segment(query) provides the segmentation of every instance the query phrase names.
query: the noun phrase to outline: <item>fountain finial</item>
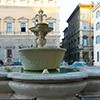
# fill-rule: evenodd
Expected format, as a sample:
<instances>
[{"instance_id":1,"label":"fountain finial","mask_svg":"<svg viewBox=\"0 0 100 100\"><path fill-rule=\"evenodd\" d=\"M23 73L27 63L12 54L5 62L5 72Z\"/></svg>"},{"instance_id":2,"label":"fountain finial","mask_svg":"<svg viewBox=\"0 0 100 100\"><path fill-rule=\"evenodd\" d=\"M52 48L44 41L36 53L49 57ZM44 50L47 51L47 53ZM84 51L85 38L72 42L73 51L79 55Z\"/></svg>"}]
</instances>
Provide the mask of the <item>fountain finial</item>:
<instances>
[{"instance_id":1,"label":"fountain finial","mask_svg":"<svg viewBox=\"0 0 100 100\"><path fill-rule=\"evenodd\" d=\"M35 15L35 18L38 18L38 22L41 23L43 22L43 17L47 17L47 15L46 14L42 14L44 13L42 9L41 9L37 12L39 13Z\"/></svg>"}]
</instances>

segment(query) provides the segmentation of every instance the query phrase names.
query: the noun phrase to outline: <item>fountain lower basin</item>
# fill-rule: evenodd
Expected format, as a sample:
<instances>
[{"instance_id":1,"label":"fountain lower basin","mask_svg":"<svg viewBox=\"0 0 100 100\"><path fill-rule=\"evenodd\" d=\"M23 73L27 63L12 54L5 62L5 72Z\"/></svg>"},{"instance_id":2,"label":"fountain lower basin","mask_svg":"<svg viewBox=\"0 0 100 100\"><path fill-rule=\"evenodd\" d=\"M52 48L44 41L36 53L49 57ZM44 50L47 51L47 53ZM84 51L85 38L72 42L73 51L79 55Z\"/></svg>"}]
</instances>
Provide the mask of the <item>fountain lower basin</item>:
<instances>
[{"instance_id":1,"label":"fountain lower basin","mask_svg":"<svg viewBox=\"0 0 100 100\"><path fill-rule=\"evenodd\" d=\"M100 93L100 67L95 66L93 67L87 67L86 72L88 73L88 77L86 78L87 84L87 85L83 90L81 93L81 94L86 95L99 95ZM99 100L100 98L95 98L92 100ZM88 100L91 100L91 98L88 98Z\"/></svg>"},{"instance_id":2,"label":"fountain lower basin","mask_svg":"<svg viewBox=\"0 0 100 100\"><path fill-rule=\"evenodd\" d=\"M0 72L0 98L1 100L4 99L8 98L9 100L11 98L13 94L13 90L9 87L9 83L10 79L6 76L10 73L6 72Z\"/></svg>"},{"instance_id":3,"label":"fountain lower basin","mask_svg":"<svg viewBox=\"0 0 100 100\"><path fill-rule=\"evenodd\" d=\"M48 69L55 69L59 68L60 63L63 58L65 51L65 49L57 48L34 48L30 49L23 49L19 51L21 59L23 65L23 69L25 70L32 71L32 70L34 71Z\"/></svg>"},{"instance_id":4,"label":"fountain lower basin","mask_svg":"<svg viewBox=\"0 0 100 100\"><path fill-rule=\"evenodd\" d=\"M9 84L11 88L15 93L13 96L13 98L20 99L27 99L31 98L30 99L34 97L37 97L37 100L75 100L75 94L77 94L81 92L85 87L87 83L84 79L84 78L88 77L87 73L83 72L71 72L73 73L57 74L33 74L17 73L11 73L7 76L10 78L12 78L12 81L9 82Z\"/></svg>"}]
</instances>

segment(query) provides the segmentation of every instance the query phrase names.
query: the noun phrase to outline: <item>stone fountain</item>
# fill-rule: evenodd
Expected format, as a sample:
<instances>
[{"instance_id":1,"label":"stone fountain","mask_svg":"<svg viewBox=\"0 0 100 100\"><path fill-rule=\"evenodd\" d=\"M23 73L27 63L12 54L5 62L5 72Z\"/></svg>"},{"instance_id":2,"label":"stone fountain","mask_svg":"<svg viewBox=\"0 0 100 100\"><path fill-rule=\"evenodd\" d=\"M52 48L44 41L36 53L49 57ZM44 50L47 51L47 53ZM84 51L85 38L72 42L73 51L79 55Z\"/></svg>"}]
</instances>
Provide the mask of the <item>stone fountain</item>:
<instances>
[{"instance_id":1,"label":"stone fountain","mask_svg":"<svg viewBox=\"0 0 100 100\"><path fill-rule=\"evenodd\" d=\"M38 22L35 27L30 28L31 31L35 34L36 38L36 48L24 49L19 50L23 67L23 73L11 73L7 76L13 80L9 82L9 84L11 88L14 92L14 96L13 94L12 98L22 99L26 99L30 98L37 97L37 100L75 100L75 94L80 93L86 85L88 83L83 79L86 78L88 76L87 73L83 72L62 73L60 71L60 63L64 55L65 51L65 49L57 48L48 48L42 47L46 44L46 40L45 37L48 33L49 32L53 30L54 29L50 27L49 28L47 23L43 23L43 17L46 17L47 15L43 13L43 10L39 10L38 15L37 13L35 17L38 19ZM51 71L57 72L55 73L51 73ZM46 70L48 71L43 71Z\"/></svg>"},{"instance_id":2,"label":"stone fountain","mask_svg":"<svg viewBox=\"0 0 100 100\"><path fill-rule=\"evenodd\" d=\"M48 15L44 14L43 15L43 10L39 10L38 13L40 14L36 14L35 18L39 19L38 20L38 22L35 27L30 28L31 31L35 34L36 38L36 47L38 48L24 49L19 51L21 56L21 58L23 65L24 71L38 71L46 69L54 69L58 68L61 61L64 55L65 51L65 49L55 48L44 48L42 47L46 44L46 40L45 37L48 33L49 32L53 30L53 28L47 26L49 25L45 23L43 23L43 17L45 17Z\"/></svg>"}]
</instances>

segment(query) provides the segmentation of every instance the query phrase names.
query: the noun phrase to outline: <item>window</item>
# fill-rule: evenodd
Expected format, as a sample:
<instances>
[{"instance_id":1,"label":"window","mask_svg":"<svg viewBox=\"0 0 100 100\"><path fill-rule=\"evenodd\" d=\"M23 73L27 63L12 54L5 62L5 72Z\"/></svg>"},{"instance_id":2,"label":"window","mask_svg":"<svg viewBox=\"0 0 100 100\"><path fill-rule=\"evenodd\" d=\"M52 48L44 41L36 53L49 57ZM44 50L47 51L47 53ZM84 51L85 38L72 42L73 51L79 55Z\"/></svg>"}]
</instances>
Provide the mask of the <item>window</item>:
<instances>
[{"instance_id":1,"label":"window","mask_svg":"<svg viewBox=\"0 0 100 100\"><path fill-rule=\"evenodd\" d=\"M10 0L5 0L8 1L12 1Z\"/></svg>"},{"instance_id":2,"label":"window","mask_svg":"<svg viewBox=\"0 0 100 100\"><path fill-rule=\"evenodd\" d=\"M94 29L94 25L92 23L91 27L92 31Z\"/></svg>"},{"instance_id":3,"label":"window","mask_svg":"<svg viewBox=\"0 0 100 100\"><path fill-rule=\"evenodd\" d=\"M13 4L12 3L12 0L6 0L6 4L9 5Z\"/></svg>"},{"instance_id":4,"label":"window","mask_svg":"<svg viewBox=\"0 0 100 100\"><path fill-rule=\"evenodd\" d=\"M80 15L78 15L77 17L78 21L80 19Z\"/></svg>"},{"instance_id":5,"label":"window","mask_svg":"<svg viewBox=\"0 0 100 100\"><path fill-rule=\"evenodd\" d=\"M83 13L82 16L83 18L87 18L87 13Z\"/></svg>"},{"instance_id":6,"label":"window","mask_svg":"<svg viewBox=\"0 0 100 100\"><path fill-rule=\"evenodd\" d=\"M86 30L87 28L87 26L83 26L83 29Z\"/></svg>"},{"instance_id":7,"label":"window","mask_svg":"<svg viewBox=\"0 0 100 100\"><path fill-rule=\"evenodd\" d=\"M79 36L77 40L79 41L77 41L79 45L80 41L80 39Z\"/></svg>"},{"instance_id":8,"label":"window","mask_svg":"<svg viewBox=\"0 0 100 100\"><path fill-rule=\"evenodd\" d=\"M25 22L21 22L20 26L21 28L21 32L26 32L26 23Z\"/></svg>"},{"instance_id":9,"label":"window","mask_svg":"<svg viewBox=\"0 0 100 100\"><path fill-rule=\"evenodd\" d=\"M69 49L70 47L70 41L69 43Z\"/></svg>"},{"instance_id":10,"label":"window","mask_svg":"<svg viewBox=\"0 0 100 100\"><path fill-rule=\"evenodd\" d=\"M85 34L85 36L83 36L83 46L87 46L88 44L88 38Z\"/></svg>"},{"instance_id":11,"label":"window","mask_svg":"<svg viewBox=\"0 0 100 100\"><path fill-rule=\"evenodd\" d=\"M19 28L20 32L27 32L28 26L28 20L30 20L24 17L21 17L17 20L19 20Z\"/></svg>"},{"instance_id":12,"label":"window","mask_svg":"<svg viewBox=\"0 0 100 100\"><path fill-rule=\"evenodd\" d=\"M99 35L97 36L96 37L96 44L100 44L100 35Z\"/></svg>"},{"instance_id":13,"label":"window","mask_svg":"<svg viewBox=\"0 0 100 100\"><path fill-rule=\"evenodd\" d=\"M6 25L6 31L8 32L12 32L12 23L11 22L7 22Z\"/></svg>"},{"instance_id":14,"label":"window","mask_svg":"<svg viewBox=\"0 0 100 100\"><path fill-rule=\"evenodd\" d=\"M92 14L92 18L94 18L94 14Z\"/></svg>"},{"instance_id":15,"label":"window","mask_svg":"<svg viewBox=\"0 0 100 100\"><path fill-rule=\"evenodd\" d=\"M94 52L91 52L91 59L94 59Z\"/></svg>"},{"instance_id":16,"label":"window","mask_svg":"<svg viewBox=\"0 0 100 100\"><path fill-rule=\"evenodd\" d=\"M97 52L97 62L99 62L99 52Z\"/></svg>"},{"instance_id":17,"label":"window","mask_svg":"<svg viewBox=\"0 0 100 100\"><path fill-rule=\"evenodd\" d=\"M48 23L48 26L53 28L53 23Z\"/></svg>"},{"instance_id":18,"label":"window","mask_svg":"<svg viewBox=\"0 0 100 100\"><path fill-rule=\"evenodd\" d=\"M74 39L74 46L76 46L76 39Z\"/></svg>"},{"instance_id":19,"label":"window","mask_svg":"<svg viewBox=\"0 0 100 100\"><path fill-rule=\"evenodd\" d=\"M8 16L4 18L4 24L5 22L4 27L6 32L8 32L8 34L13 32L14 30L14 23L15 19L10 16Z\"/></svg>"},{"instance_id":20,"label":"window","mask_svg":"<svg viewBox=\"0 0 100 100\"><path fill-rule=\"evenodd\" d=\"M91 40L91 44L93 47L94 43L94 37L92 35Z\"/></svg>"},{"instance_id":21,"label":"window","mask_svg":"<svg viewBox=\"0 0 100 100\"><path fill-rule=\"evenodd\" d=\"M99 9L96 13L96 18L100 17L100 11Z\"/></svg>"},{"instance_id":22,"label":"window","mask_svg":"<svg viewBox=\"0 0 100 100\"><path fill-rule=\"evenodd\" d=\"M100 28L100 23L99 21L96 25L96 30L99 30Z\"/></svg>"},{"instance_id":23,"label":"window","mask_svg":"<svg viewBox=\"0 0 100 100\"><path fill-rule=\"evenodd\" d=\"M71 41L71 48L73 48L73 41Z\"/></svg>"},{"instance_id":24,"label":"window","mask_svg":"<svg viewBox=\"0 0 100 100\"><path fill-rule=\"evenodd\" d=\"M11 49L7 49L7 57L10 58L12 57L12 50Z\"/></svg>"},{"instance_id":25,"label":"window","mask_svg":"<svg viewBox=\"0 0 100 100\"><path fill-rule=\"evenodd\" d=\"M25 0L20 0L20 1L22 4L28 2Z\"/></svg>"},{"instance_id":26,"label":"window","mask_svg":"<svg viewBox=\"0 0 100 100\"><path fill-rule=\"evenodd\" d=\"M11 0L6 0L6 2L11 2Z\"/></svg>"},{"instance_id":27,"label":"window","mask_svg":"<svg viewBox=\"0 0 100 100\"><path fill-rule=\"evenodd\" d=\"M89 60L89 52L83 52L83 58L85 62L88 62Z\"/></svg>"}]
</instances>

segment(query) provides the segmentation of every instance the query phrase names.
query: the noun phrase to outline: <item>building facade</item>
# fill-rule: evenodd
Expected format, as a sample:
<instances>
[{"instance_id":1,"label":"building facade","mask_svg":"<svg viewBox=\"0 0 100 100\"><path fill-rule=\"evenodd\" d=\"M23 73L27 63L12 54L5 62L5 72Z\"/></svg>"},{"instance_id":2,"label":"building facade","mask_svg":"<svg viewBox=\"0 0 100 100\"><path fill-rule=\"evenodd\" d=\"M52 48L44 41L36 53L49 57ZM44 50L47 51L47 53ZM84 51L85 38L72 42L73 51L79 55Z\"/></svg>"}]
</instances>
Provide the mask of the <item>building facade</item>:
<instances>
[{"instance_id":1,"label":"building facade","mask_svg":"<svg viewBox=\"0 0 100 100\"><path fill-rule=\"evenodd\" d=\"M64 31L64 38L62 44L63 42L63 47L67 49L67 51L64 59L70 63L68 64L75 62L73 61L77 61L81 59L81 60L84 59L87 63L92 62L93 56L93 20L92 13L91 9L92 9L94 5L92 4L79 4L75 9L68 19L67 21L68 25L68 26Z\"/></svg>"},{"instance_id":2,"label":"building facade","mask_svg":"<svg viewBox=\"0 0 100 100\"><path fill-rule=\"evenodd\" d=\"M51 27L53 27L53 31L49 33L46 37L47 41L47 44L44 46L51 47L59 47L60 41L59 21L59 7L57 4L57 0L0 0L0 35L0 59L4 61L10 62L13 61L19 61L19 54L18 50L22 48L29 47L35 47L35 36L29 29L29 28L34 26L35 25L37 20L34 18L37 13L41 8L47 16L44 21ZM49 7L48 5L49 3Z\"/></svg>"},{"instance_id":3,"label":"building facade","mask_svg":"<svg viewBox=\"0 0 100 100\"><path fill-rule=\"evenodd\" d=\"M93 8L92 12L93 10L94 18L95 18L94 23L94 65L96 66L100 66L100 3L99 3Z\"/></svg>"}]
</instances>

